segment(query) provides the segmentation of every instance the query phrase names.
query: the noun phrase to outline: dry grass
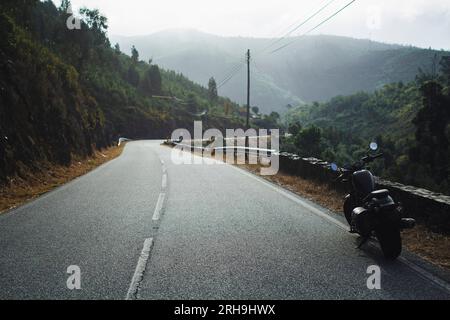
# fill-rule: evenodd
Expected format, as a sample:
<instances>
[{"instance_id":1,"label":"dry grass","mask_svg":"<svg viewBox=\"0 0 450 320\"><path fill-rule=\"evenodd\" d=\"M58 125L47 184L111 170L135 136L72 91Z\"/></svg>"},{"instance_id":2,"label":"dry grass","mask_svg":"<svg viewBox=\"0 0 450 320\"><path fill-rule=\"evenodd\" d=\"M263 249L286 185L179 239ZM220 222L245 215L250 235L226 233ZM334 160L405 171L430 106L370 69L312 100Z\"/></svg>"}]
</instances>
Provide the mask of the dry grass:
<instances>
[{"instance_id":1,"label":"dry grass","mask_svg":"<svg viewBox=\"0 0 450 320\"><path fill-rule=\"evenodd\" d=\"M19 177L10 178L8 186L0 186L0 213L6 210L14 208L31 200L75 178L83 175L104 163L118 157L123 151L124 143L120 147L114 146L100 151L96 151L93 156L85 159L78 158L74 158L71 165L67 167L58 165L42 164L40 172L27 172Z\"/></svg>"},{"instance_id":2,"label":"dry grass","mask_svg":"<svg viewBox=\"0 0 450 320\"><path fill-rule=\"evenodd\" d=\"M443 268L450 270L450 236L433 233L423 225L418 225L413 229L403 231L402 238L404 246L410 251L418 255L428 261ZM324 184L279 172L279 173L273 176L260 176L262 177L323 206L336 213L342 214L343 195L330 188ZM247 164L238 166L259 176L260 165L249 165Z\"/></svg>"},{"instance_id":3,"label":"dry grass","mask_svg":"<svg viewBox=\"0 0 450 320\"><path fill-rule=\"evenodd\" d=\"M330 187L324 184L317 183L313 181L304 179L300 177L290 175L280 172L273 176L261 176L268 180L274 182L282 187L298 194L327 208L328 208L334 212L340 212L342 209L343 195L330 188ZM238 165L253 173L259 175L259 171L260 165L247 165Z\"/></svg>"},{"instance_id":4,"label":"dry grass","mask_svg":"<svg viewBox=\"0 0 450 320\"><path fill-rule=\"evenodd\" d=\"M450 236L438 234L431 231L422 225L418 225L416 228L409 230L405 230L402 235L404 244L408 250L415 253L425 259L449 270L450 270Z\"/></svg>"}]
</instances>

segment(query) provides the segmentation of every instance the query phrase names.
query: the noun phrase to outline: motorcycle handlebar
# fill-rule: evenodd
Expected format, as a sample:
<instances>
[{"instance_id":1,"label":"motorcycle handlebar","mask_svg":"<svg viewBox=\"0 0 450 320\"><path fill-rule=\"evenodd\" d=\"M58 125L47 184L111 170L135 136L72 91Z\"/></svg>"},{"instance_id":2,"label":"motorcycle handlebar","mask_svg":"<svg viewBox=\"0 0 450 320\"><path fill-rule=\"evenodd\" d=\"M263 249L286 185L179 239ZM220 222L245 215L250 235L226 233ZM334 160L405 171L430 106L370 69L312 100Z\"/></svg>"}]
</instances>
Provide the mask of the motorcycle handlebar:
<instances>
[{"instance_id":1,"label":"motorcycle handlebar","mask_svg":"<svg viewBox=\"0 0 450 320\"><path fill-rule=\"evenodd\" d=\"M364 163L368 163L374 161L375 159L383 157L385 155L382 153L381 153L374 155L370 155L365 157L361 159Z\"/></svg>"},{"instance_id":2,"label":"motorcycle handlebar","mask_svg":"<svg viewBox=\"0 0 450 320\"><path fill-rule=\"evenodd\" d=\"M380 158L384 156L384 154L382 153L378 153L380 154L377 154L371 157L374 159Z\"/></svg>"},{"instance_id":3,"label":"motorcycle handlebar","mask_svg":"<svg viewBox=\"0 0 450 320\"><path fill-rule=\"evenodd\" d=\"M375 155L369 155L363 158L358 162L357 162L351 166L353 167L346 169L340 169L339 171L340 175L334 180L335 182L340 181L342 181L347 178L349 174L353 173L355 171L359 170L364 167L364 164L369 163L375 160L376 159L383 157L384 156L383 152Z\"/></svg>"}]
</instances>

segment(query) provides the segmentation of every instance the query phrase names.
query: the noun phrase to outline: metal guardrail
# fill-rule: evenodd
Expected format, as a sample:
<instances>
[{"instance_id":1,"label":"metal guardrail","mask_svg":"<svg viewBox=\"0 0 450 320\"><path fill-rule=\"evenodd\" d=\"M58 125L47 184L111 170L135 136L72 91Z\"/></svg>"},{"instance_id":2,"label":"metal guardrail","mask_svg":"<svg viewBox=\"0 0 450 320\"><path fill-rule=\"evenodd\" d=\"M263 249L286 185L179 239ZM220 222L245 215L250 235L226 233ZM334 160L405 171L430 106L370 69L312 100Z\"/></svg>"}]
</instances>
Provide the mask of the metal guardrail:
<instances>
[{"instance_id":1,"label":"metal guardrail","mask_svg":"<svg viewBox=\"0 0 450 320\"><path fill-rule=\"evenodd\" d=\"M272 155L273 154L275 155L280 153L277 150L273 149L257 148L249 147L235 146L215 147L211 148L186 144L181 143L172 141L173 144L184 147L190 148L195 150L210 151L214 151L223 150L225 151L230 150L234 150L234 152L241 150L245 151L246 154L254 154L259 155L259 153L263 153Z\"/></svg>"},{"instance_id":2,"label":"metal guardrail","mask_svg":"<svg viewBox=\"0 0 450 320\"><path fill-rule=\"evenodd\" d=\"M255 148L251 147L233 146L227 146L225 147L215 147L214 150L225 150L232 149L237 150L235 151L242 150L247 151L247 153L254 153L258 154L259 152L263 152L267 154L277 154L277 151L274 149Z\"/></svg>"},{"instance_id":3,"label":"metal guardrail","mask_svg":"<svg viewBox=\"0 0 450 320\"><path fill-rule=\"evenodd\" d=\"M120 137L118 141L118 146L119 146L123 143L128 141L132 141L130 139L122 137Z\"/></svg>"}]
</instances>

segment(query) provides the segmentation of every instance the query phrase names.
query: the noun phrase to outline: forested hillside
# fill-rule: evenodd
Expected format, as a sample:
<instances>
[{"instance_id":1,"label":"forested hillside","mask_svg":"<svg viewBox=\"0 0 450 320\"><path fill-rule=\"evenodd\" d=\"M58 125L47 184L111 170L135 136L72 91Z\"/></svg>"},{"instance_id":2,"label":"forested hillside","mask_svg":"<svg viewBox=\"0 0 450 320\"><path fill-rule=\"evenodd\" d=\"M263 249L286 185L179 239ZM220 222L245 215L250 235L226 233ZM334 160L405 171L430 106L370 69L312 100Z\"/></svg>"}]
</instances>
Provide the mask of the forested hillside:
<instances>
[{"instance_id":1,"label":"forested hillside","mask_svg":"<svg viewBox=\"0 0 450 320\"><path fill-rule=\"evenodd\" d=\"M241 64L242 68L225 84L219 89L219 93L241 103L245 102L246 69L244 65L244 56L247 50L251 49L252 105L258 106L260 110L267 114L273 111L285 114L288 104L296 106L303 102L324 101L338 95L348 95L361 91L372 92L390 83L402 81L406 83L413 80L419 68L432 72L432 59L436 53L438 58L448 53L441 51L381 43L367 40L325 35L312 35L299 38L291 37L283 40L239 37L222 37L191 30L168 30L146 36L128 37L112 36L113 41L118 42L128 50L133 43L146 58L152 58L157 63L168 68L179 71L198 83L206 85L210 76L214 76L219 83ZM292 44L276 52L272 52L277 48L292 41Z\"/></svg>"},{"instance_id":2,"label":"forested hillside","mask_svg":"<svg viewBox=\"0 0 450 320\"><path fill-rule=\"evenodd\" d=\"M290 111L285 118L294 136L283 141L285 148L305 156L315 156L331 162L335 161L342 165L358 159L368 150L368 144L372 141L377 141L385 155L385 160L374 164L375 173L392 180L450 194L450 58L444 56L441 60L433 59L435 73L420 71L415 81L405 84L401 82L387 85L373 93L360 92L350 96L338 96L325 103L314 103Z\"/></svg>"},{"instance_id":3,"label":"forested hillside","mask_svg":"<svg viewBox=\"0 0 450 320\"><path fill-rule=\"evenodd\" d=\"M169 136L173 129L181 127L190 128L198 112L208 111L205 124L220 128L241 124L238 107L228 99L218 97L213 87L209 90L196 84L179 74L161 69L150 61L140 61L138 50L133 50L132 57L122 54L119 47L112 48L106 34L108 20L96 10L81 9L81 29L71 29L67 27L69 1L64 1L59 9L50 1L25 0L19 1L1 0L0 8L0 181L13 174L20 174L30 169L38 170L41 162L69 164L73 155L86 156L91 154L95 148L102 148L111 144L120 136L131 138L161 138Z\"/></svg>"}]
</instances>

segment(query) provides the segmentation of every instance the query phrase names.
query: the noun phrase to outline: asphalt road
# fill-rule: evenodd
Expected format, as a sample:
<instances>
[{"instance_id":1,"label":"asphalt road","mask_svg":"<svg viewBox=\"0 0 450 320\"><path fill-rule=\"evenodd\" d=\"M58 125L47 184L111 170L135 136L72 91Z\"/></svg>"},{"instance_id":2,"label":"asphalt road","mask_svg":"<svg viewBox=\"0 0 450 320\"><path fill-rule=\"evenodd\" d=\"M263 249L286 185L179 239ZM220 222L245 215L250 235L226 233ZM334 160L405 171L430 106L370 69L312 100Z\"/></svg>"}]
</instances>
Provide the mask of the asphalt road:
<instances>
[{"instance_id":1,"label":"asphalt road","mask_svg":"<svg viewBox=\"0 0 450 320\"><path fill-rule=\"evenodd\" d=\"M122 156L86 175L24 206L0 216L0 299L11 299L157 299L450 299L450 291L442 287L442 279L426 277L420 268L415 270L401 261L386 262L377 250L356 248L358 238L344 230L341 218L306 200L230 165L218 164L176 165L171 160L171 149L159 145L158 141L139 141L128 143ZM381 290L367 289L367 267L377 264L381 269ZM81 290L69 290L66 285L69 265L78 265L81 270Z\"/></svg>"}]
</instances>

